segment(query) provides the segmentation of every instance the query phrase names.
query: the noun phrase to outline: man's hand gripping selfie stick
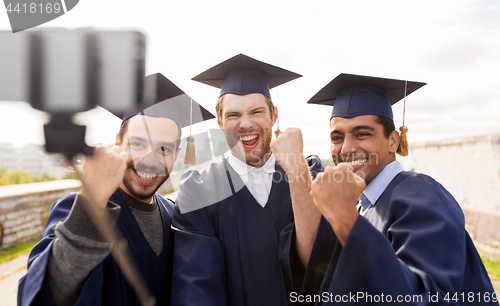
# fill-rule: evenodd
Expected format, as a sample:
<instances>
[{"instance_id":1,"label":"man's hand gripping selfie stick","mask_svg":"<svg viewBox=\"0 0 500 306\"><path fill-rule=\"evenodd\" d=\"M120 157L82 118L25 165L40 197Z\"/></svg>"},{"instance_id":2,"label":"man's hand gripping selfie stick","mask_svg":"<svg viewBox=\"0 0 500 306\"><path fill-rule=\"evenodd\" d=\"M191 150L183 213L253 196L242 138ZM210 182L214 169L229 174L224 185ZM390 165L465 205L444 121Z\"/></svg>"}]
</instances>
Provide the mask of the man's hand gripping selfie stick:
<instances>
[{"instance_id":1,"label":"man's hand gripping selfie stick","mask_svg":"<svg viewBox=\"0 0 500 306\"><path fill-rule=\"evenodd\" d=\"M25 101L30 103L32 107L50 114L50 122L44 126L47 153L62 153L68 160L81 182L86 194L90 194L80 172L75 166L74 158L77 154L92 155L95 149L85 143L85 126L76 125L72 120L74 114L89 110L99 105L118 116L128 110L138 106L142 101L144 90L145 56L145 35L136 31L98 31L90 29L78 29L72 30L52 28L46 30L28 31L13 34L0 31L0 68L0 80L0 100L9 101ZM95 203L91 195L88 203L82 200L88 213L102 236L112 247L112 254L125 277L143 305L155 305L155 301L127 250L126 241L111 224L108 214Z\"/></svg>"}]
</instances>

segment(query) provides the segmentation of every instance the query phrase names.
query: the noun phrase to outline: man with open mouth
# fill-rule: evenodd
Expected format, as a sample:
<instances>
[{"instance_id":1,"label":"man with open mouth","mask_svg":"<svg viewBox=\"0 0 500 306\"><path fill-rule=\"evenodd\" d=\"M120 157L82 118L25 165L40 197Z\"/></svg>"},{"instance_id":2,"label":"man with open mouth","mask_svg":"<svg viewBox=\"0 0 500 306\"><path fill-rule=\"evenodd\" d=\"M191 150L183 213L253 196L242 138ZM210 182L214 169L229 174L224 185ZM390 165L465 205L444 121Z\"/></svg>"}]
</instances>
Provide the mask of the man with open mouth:
<instances>
[{"instance_id":1,"label":"man with open mouth","mask_svg":"<svg viewBox=\"0 0 500 306\"><path fill-rule=\"evenodd\" d=\"M127 281L115 260L110 254L111 246L103 240L83 206L90 196L96 203L109 212L109 216L122 236L137 267L158 305L170 305L173 237L171 230L174 203L155 192L167 179L180 150L181 127L215 117L194 101L164 76L158 73L145 77L146 89L152 91L144 102L146 106L143 110L131 110L124 115L120 130L116 137L115 145L102 145L95 147L95 155L86 157L84 164L84 179L87 189L79 193L70 194L57 201L52 207L42 239L32 250L28 262L28 273L20 281L18 293L18 305L137 305L141 302Z\"/></svg>"},{"instance_id":2,"label":"man with open mouth","mask_svg":"<svg viewBox=\"0 0 500 306\"><path fill-rule=\"evenodd\" d=\"M396 159L396 153L403 155L408 151L395 128L391 106L424 85L423 83L347 74L341 74L310 99L309 103L334 105L330 121L331 154L336 167L328 167L312 182L310 194L315 205L322 214L312 252L295 242L301 231L309 230L301 226L289 227L288 240L283 246L283 265L293 292L289 301L312 305L332 304L387 305L398 303L406 305L498 305L498 299L475 247L465 228L464 216L458 203L444 187L427 175L406 171ZM308 250L310 257L305 261L299 256ZM293 263L301 260L302 266ZM317 225L318 219L310 220ZM404 125L400 130L405 133Z\"/></svg>"},{"instance_id":3,"label":"man with open mouth","mask_svg":"<svg viewBox=\"0 0 500 306\"><path fill-rule=\"evenodd\" d=\"M293 217L289 186L284 171L271 151L272 128L277 118L277 108L273 105L269 89L299 77L299 75L240 54L225 61L192 79L221 89L216 108L218 124L224 131L231 153L200 171L188 171L182 177L174 214L173 225L175 236L172 305L288 305L286 289L278 254L279 236L282 229L293 221Z\"/></svg>"}]
</instances>

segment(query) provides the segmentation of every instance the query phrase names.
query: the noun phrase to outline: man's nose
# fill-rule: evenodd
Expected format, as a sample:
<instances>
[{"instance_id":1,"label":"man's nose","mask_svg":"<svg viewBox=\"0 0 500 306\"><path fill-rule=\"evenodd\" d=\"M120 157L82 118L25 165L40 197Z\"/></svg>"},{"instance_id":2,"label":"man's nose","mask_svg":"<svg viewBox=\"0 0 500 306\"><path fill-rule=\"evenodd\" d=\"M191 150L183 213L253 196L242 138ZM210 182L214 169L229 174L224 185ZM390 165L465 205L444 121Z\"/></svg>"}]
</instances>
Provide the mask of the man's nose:
<instances>
[{"instance_id":1,"label":"man's nose","mask_svg":"<svg viewBox=\"0 0 500 306\"><path fill-rule=\"evenodd\" d=\"M137 168L145 168L155 172L160 175L163 173L157 173L160 172L165 172L166 165L164 165L164 161L161 155L157 154L153 151L141 157L133 160L136 167Z\"/></svg>"},{"instance_id":2,"label":"man's nose","mask_svg":"<svg viewBox=\"0 0 500 306\"><path fill-rule=\"evenodd\" d=\"M242 115L240 119L239 127L244 130L248 130L252 128L254 123L253 122L249 115Z\"/></svg>"},{"instance_id":3,"label":"man's nose","mask_svg":"<svg viewBox=\"0 0 500 306\"><path fill-rule=\"evenodd\" d=\"M357 144L356 143L352 138L353 137L345 137L343 142L341 152L343 155L347 155L356 153L358 148Z\"/></svg>"}]
</instances>

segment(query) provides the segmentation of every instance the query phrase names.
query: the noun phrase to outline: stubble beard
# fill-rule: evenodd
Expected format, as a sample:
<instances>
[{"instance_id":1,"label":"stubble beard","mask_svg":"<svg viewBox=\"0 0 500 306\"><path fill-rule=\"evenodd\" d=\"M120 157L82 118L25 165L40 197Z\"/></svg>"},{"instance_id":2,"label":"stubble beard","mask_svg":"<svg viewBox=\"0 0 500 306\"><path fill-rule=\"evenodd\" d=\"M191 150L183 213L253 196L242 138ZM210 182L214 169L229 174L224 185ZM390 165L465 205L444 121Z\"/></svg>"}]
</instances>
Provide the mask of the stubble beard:
<instances>
[{"instance_id":1,"label":"stubble beard","mask_svg":"<svg viewBox=\"0 0 500 306\"><path fill-rule=\"evenodd\" d=\"M266 131L262 136L264 136L260 139L262 146L260 149L253 149L247 154L245 154L246 162L249 165L254 167L261 166L266 162L269 157L271 153L271 149L270 145L272 137L271 133Z\"/></svg>"},{"instance_id":2,"label":"stubble beard","mask_svg":"<svg viewBox=\"0 0 500 306\"><path fill-rule=\"evenodd\" d=\"M169 177L169 173L166 173L166 175L163 179L159 176L157 183L154 185L144 186L137 182L134 183L135 178L132 176L135 174L131 173L132 177L125 175L122 181L129 194L135 198L141 201L147 200L151 198L161 186ZM129 166L127 170L135 171L133 167Z\"/></svg>"}]
</instances>

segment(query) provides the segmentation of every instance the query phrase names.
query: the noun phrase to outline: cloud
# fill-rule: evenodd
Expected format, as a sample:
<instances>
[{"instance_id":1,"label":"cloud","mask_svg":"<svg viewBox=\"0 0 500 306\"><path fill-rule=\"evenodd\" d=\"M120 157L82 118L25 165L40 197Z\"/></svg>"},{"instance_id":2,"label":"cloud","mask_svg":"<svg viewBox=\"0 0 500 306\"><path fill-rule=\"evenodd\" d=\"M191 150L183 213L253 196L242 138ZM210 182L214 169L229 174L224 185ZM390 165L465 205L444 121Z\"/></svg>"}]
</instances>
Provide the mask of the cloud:
<instances>
[{"instance_id":1,"label":"cloud","mask_svg":"<svg viewBox=\"0 0 500 306\"><path fill-rule=\"evenodd\" d=\"M474 2L474 10L469 13L464 15L461 20L457 20L457 23L459 23L463 26L471 29L489 32L496 28L500 27L500 5L497 0L485 0L481 1Z\"/></svg>"},{"instance_id":2,"label":"cloud","mask_svg":"<svg viewBox=\"0 0 500 306\"><path fill-rule=\"evenodd\" d=\"M500 111L500 88L499 84L488 84L479 88L469 89L464 89L462 94L453 97L449 92L444 94L441 98L434 98L420 99L407 108L407 121L409 127L415 135L413 139L418 139L418 141L426 141L492 133L500 133L500 127L498 123Z\"/></svg>"},{"instance_id":3,"label":"cloud","mask_svg":"<svg viewBox=\"0 0 500 306\"><path fill-rule=\"evenodd\" d=\"M450 42L437 48L431 53L424 57L424 64L431 69L440 71L453 70L457 70L465 68L473 68L479 65L480 61L482 60L491 58L495 53L489 45L477 40L463 39L465 40L458 40Z\"/></svg>"}]
</instances>

